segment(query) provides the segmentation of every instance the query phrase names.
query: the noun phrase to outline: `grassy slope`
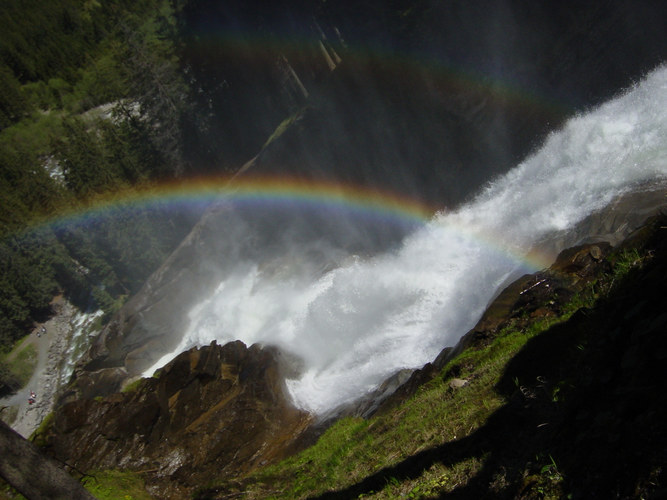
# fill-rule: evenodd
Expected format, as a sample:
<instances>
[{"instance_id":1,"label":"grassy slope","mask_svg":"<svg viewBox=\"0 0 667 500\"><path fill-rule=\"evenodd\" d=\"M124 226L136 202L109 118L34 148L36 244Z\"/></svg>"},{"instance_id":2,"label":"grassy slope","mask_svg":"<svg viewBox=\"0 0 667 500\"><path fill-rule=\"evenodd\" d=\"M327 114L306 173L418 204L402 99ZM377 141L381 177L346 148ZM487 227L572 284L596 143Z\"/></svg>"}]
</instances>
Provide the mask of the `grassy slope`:
<instances>
[{"instance_id":1,"label":"grassy slope","mask_svg":"<svg viewBox=\"0 0 667 500\"><path fill-rule=\"evenodd\" d=\"M145 491L144 482L139 474L126 472L114 471L93 471L81 479L85 487L93 496L99 500L150 500L152 497ZM0 500L24 500L25 497L5 483L0 483Z\"/></svg>"},{"instance_id":2,"label":"grassy slope","mask_svg":"<svg viewBox=\"0 0 667 500\"><path fill-rule=\"evenodd\" d=\"M654 334L665 322L665 301L659 287L665 272L665 254L654 250L665 246L660 224L644 251L625 250L610 257L614 269L558 308L558 314L535 319L526 315L516 317L491 340L467 350L447 365L438 377L419 389L418 393L399 407L368 420L346 418L333 425L314 446L293 457L244 479L202 489L198 498L224 498L237 494L244 498L436 498L444 495L453 498L505 497L510 498L578 498L594 491L602 495L641 496L663 485L660 445L664 440L664 413L651 395L665 387L655 376L656 362L645 363L639 354L627 361L627 352L650 354L655 348L664 355L664 340ZM623 334L624 328L647 328L648 333L639 339ZM638 457L632 468L623 465L623 457L634 454ZM640 420L651 433L636 434L635 422ZM468 380L464 388L451 387L453 378ZM646 325L626 312L638 309ZM628 395L627 401L617 397L605 397L607 393ZM638 304L630 307L628 297Z\"/></svg>"},{"instance_id":3,"label":"grassy slope","mask_svg":"<svg viewBox=\"0 0 667 500\"><path fill-rule=\"evenodd\" d=\"M99 500L150 500L152 497L144 490L144 482L139 474L126 472L114 471L97 471L89 474L83 479L86 489Z\"/></svg>"}]
</instances>

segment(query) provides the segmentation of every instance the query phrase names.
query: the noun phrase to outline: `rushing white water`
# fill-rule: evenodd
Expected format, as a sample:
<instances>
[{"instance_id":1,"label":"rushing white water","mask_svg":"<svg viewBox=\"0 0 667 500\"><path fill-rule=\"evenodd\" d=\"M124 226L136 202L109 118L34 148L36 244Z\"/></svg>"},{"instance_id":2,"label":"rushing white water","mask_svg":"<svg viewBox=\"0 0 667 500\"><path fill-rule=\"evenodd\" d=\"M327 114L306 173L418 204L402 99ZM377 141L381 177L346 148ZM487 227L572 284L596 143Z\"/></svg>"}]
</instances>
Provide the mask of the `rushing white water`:
<instances>
[{"instance_id":1,"label":"rushing white water","mask_svg":"<svg viewBox=\"0 0 667 500\"><path fill-rule=\"evenodd\" d=\"M318 414L364 394L398 369L418 367L431 360L445 347L454 344L478 319L499 286L511 276L536 266L524 257L535 242L555 232L569 228L622 193L667 177L667 69L661 68L621 96L584 115L573 118L561 130L550 135L541 149L455 212L435 216L427 225L406 237L399 248L365 259L352 256L327 272L291 255L273 256L269 272L264 261L240 260L214 293L191 311L189 328L176 352L162 359L154 368L191 346L240 339L249 345L257 342L278 345L301 357L305 363L301 377L287 382L295 403Z\"/></svg>"},{"instance_id":2,"label":"rushing white water","mask_svg":"<svg viewBox=\"0 0 667 500\"><path fill-rule=\"evenodd\" d=\"M91 336L98 334L100 329L99 322L104 313L101 309L91 313L75 312L69 320L70 335L65 349L61 356L58 383L58 387L62 387L66 385L70 378L74 370L76 363L89 346Z\"/></svg>"}]
</instances>

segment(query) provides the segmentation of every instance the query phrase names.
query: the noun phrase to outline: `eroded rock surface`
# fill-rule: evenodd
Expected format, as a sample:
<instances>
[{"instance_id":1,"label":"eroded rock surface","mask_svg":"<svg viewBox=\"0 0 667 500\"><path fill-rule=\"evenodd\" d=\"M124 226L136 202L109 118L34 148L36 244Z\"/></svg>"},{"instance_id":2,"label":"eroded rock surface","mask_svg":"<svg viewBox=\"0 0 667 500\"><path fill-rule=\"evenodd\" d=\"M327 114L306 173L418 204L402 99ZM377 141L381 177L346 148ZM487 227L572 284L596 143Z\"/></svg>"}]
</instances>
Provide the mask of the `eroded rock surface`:
<instances>
[{"instance_id":1,"label":"eroded rock surface","mask_svg":"<svg viewBox=\"0 0 667 500\"><path fill-rule=\"evenodd\" d=\"M156 377L141 380L135 388L122 393L115 393L103 398L74 400L57 410L47 438L49 453L79 470L118 468L144 472L149 490L161 498L181 498L210 479L237 475L284 456L310 421L310 416L292 406L285 394L283 372L278 351L254 345L248 348L240 340L221 346L214 344L183 353L162 369Z\"/></svg>"}]
</instances>

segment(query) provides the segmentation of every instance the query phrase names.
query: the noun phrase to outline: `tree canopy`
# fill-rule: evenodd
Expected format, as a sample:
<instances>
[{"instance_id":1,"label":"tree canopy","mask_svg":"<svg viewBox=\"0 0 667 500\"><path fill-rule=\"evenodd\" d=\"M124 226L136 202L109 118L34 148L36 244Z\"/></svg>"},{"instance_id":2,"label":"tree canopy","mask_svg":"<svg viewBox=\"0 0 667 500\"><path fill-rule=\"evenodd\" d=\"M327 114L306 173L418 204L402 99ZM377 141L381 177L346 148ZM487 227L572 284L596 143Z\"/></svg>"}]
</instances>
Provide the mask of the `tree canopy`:
<instances>
[{"instance_id":1,"label":"tree canopy","mask_svg":"<svg viewBox=\"0 0 667 500\"><path fill-rule=\"evenodd\" d=\"M0 0L0 86L0 216L0 351L28 332L34 321L48 312L50 302L56 293L63 293L84 310L101 308L109 314L118 308L127 296L135 292L188 231L198 214L175 214L158 205L104 212L66 224L53 224L60 214L80 214L88 212L113 193L130 192L138 186L145 192L151 185L184 174L180 125L190 99L175 48L177 42L173 6L169 0L116 0L108 3L95 0Z\"/></svg>"}]
</instances>

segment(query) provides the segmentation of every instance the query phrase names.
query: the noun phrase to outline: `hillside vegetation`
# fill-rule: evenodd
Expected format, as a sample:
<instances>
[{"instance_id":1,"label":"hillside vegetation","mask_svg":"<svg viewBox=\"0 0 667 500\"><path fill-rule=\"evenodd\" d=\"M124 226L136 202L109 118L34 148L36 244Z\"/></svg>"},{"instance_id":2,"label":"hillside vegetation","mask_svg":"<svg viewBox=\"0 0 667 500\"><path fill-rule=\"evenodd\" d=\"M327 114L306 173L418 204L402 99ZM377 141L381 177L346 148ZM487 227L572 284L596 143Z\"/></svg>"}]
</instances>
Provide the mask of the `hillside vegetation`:
<instances>
[{"instance_id":1,"label":"hillside vegetation","mask_svg":"<svg viewBox=\"0 0 667 500\"><path fill-rule=\"evenodd\" d=\"M0 82L4 90L0 99L0 316L0 350L6 350L49 313L49 302L60 291L83 310L100 308L111 314L137 289L188 231L197 214L170 214L162 207L139 208L116 213L101 212L78 218L103 202L108 205L140 188L145 192L155 183L181 175L185 168L181 158L180 119L187 109L188 98L175 51L176 36L172 3L162 0L108 2L65 0L49 2L2 0L0 8ZM69 224L54 223L67 215Z\"/></svg>"}]
</instances>

